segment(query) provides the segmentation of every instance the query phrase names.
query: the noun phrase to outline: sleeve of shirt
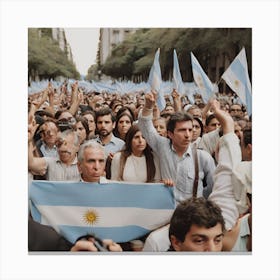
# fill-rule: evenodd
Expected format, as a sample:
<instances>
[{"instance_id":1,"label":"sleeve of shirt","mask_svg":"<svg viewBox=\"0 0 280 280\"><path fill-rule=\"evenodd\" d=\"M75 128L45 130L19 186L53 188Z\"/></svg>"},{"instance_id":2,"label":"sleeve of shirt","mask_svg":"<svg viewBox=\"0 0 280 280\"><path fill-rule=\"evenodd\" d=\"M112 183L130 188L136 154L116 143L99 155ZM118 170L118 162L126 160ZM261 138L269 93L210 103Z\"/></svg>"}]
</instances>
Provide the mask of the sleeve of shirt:
<instances>
[{"instance_id":1,"label":"sleeve of shirt","mask_svg":"<svg viewBox=\"0 0 280 280\"><path fill-rule=\"evenodd\" d=\"M163 136L160 136L153 125L152 120L152 114L148 116L142 116L142 111L140 111L138 121L138 126L147 142L152 149L152 150L157 152L158 150L157 145L158 147L158 142L159 144L162 137Z\"/></svg>"},{"instance_id":2,"label":"sleeve of shirt","mask_svg":"<svg viewBox=\"0 0 280 280\"><path fill-rule=\"evenodd\" d=\"M220 138L219 143L219 160L218 165L215 171L214 178L214 183L212 192L208 197L217 204L221 208L223 217L224 217L226 229L228 230L232 228L235 224L239 216L238 210L235 201L232 185L232 177L233 169L241 160L241 151L238 138L233 132L227 134Z\"/></svg>"},{"instance_id":3,"label":"sleeve of shirt","mask_svg":"<svg viewBox=\"0 0 280 280\"><path fill-rule=\"evenodd\" d=\"M119 181L120 179L119 168L120 170L120 157L121 153L119 152L117 152L114 156L111 163L111 180L114 180Z\"/></svg>"},{"instance_id":4,"label":"sleeve of shirt","mask_svg":"<svg viewBox=\"0 0 280 280\"><path fill-rule=\"evenodd\" d=\"M213 179L216 168L216 166L214 160L210 154L206 152L201 150L201 152L203 156L203 167L204 177L206 184L203 189L203 196L207 199L212 191L213 185Z\"/></svg>"}]
</instances>

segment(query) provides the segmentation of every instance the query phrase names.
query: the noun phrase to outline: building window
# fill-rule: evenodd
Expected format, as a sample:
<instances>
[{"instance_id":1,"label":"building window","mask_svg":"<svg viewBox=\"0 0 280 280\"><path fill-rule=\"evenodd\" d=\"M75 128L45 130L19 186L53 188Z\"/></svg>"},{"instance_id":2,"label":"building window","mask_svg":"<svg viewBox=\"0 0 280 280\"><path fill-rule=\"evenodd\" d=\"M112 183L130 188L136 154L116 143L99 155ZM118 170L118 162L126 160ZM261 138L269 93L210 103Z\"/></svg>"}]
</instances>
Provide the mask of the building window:
<instances>
[{"instance_id":1,"label":"building window","mask_svg":"<svg viewBox=\"0 0 280 280\"><path fill-rule=\"evenodd\" d=\"M119 30L113 30L113 42L116 44L120 43L120 34Z\"/></svg>"}]
</instances>

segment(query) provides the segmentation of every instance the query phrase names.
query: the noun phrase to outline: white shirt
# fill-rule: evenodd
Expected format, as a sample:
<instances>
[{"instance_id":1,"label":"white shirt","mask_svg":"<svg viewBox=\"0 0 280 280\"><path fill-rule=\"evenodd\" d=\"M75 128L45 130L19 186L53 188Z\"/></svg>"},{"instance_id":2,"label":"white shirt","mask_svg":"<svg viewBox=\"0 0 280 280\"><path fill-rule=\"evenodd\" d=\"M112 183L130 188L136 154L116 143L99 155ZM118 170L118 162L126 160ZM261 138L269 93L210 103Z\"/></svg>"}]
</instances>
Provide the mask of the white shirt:
<instances>
[{"instance_id":1,"label":"white shirt","mask_svg":"<svg viewBox=\"0 0 280 280\"><path fill-rule=\"evenodd\" d=\"M150 234L145 241L144 248L143 246L143 251L148 252L167 252L171 244L169 238L169 224L156 230L150 233Z\"/></svg>"},{"instance_id":2,"label":"white shirt","mask_svg":"<svg viewBox=\"0 0 280 280\"><path fill-rule=\"evenodd\" d=\"M145 155L141 156L142 157L137 157L132 154L127 159L124 167L123 174L123 181L134 182L143 182L143 183L147 182L147 170L146 159ZM111 180L121 180L120 168L120 164L121 152L117 152L114 156L112 160L111 167ZM155 181L158 182L160 181L160 176L158 160L154 157L154 161L156 169L155 177Z\"/></svg>"}]
</instances>

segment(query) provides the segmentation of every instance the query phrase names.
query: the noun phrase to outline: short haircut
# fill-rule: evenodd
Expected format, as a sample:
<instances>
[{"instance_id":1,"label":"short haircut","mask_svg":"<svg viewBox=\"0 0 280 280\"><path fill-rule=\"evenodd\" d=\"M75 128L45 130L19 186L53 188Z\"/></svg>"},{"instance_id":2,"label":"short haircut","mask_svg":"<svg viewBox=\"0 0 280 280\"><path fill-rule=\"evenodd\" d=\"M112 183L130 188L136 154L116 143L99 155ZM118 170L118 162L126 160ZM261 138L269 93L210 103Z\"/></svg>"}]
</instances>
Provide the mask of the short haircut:
<instances>
[{"instance_id":1,"label":"short haircut","mask_svg":"<svg viewBox=\"0 0 280 280\"><path fill-rule=\"evenodd\" d=\"M115 122L115 118L113 113L111 109L108 107L104 108L103 108L98 111L96 111L96 124L97 122L99 117L103 116L110 115L111 117L112 122Z\"/></svg>"},{"instance_id":2,"label":"short haircut","mask_svg":"<svg viewBox=\"0 0 280 280\"><path fill-rule=\"evenodd\" d=\"M87 141L80 146L78 153L78 162L82 162L84 159L84 151L88 148L98 149L101 150L104 154L104 161L105 159L105 150L103 146L94 140L89 140Z\"/></svg>"},{"instance_id":3,"label":"short haircut","mask_svg":"<svg viewBox=\"0 0 280 280\"><path fill-rule=\"evenodd\" d=\"M210 114L210 116L209 114L205 120L205 125L208 126L211 121L211 120L216 118L217 119L215 115L216 114Z\"/></svg>"},{"instance_id":4,"label":"short haircut","mask_svg":"<svg viewBox=\"0 0 280 280\"><path fill-rule=\"evenodd\" d=\"M169 239L173 235L182 242L184 242L186 234L189 232L192 225L196 225L200 227L210 228L215 226L220 223L224 232L225 230L225 223L223 218L221 209L215 203L210 200L208 200L203 197L198 198L191 198L184 201L179 204L176 208L171 218L170 222L169 235Z\"/></svg>"},{"instance_id":5,"label":"short haircut","mask_svg":"<svg viewBox=\"0 0 280 280\"><path fill-rule=\"evenodd\" d=\"M171 114L169 121L168 119L167 127L167 131L169 131L173 133L177 122L190 121L192 122L193 121L193 117L189 114L185 112L180 111L178 112L173 113L175 114Z\"/></svg>"}]
</instances>

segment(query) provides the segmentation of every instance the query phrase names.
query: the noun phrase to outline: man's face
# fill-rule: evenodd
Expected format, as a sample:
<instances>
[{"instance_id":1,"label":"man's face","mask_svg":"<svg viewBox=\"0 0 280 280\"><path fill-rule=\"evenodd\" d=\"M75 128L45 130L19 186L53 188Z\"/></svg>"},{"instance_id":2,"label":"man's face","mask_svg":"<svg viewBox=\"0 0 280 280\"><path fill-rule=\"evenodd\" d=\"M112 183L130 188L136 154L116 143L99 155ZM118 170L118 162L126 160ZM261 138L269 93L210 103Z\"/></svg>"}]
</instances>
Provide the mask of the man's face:
<instances>
[{"instance_id":1,"label":"man's face","mask_svg":"<svg viewBox=\"0 0 280 280\"><path fill-rule=\"evenodd\" d=\"M222 243L224 235L222 231L222 226L220 223L215 226L210 228L201 227L194 224L191 226L190 231L186 234L184 242L179 241L175 236L171 235L171 240L173 247L176 251L187 251L204 252L202 251L217 252L222 251Z\"/></svg>"},{"instance_id":2,"label":"man's face","mask_svg":"<svg viewBox=\"0 0 280 280\"><path fill-rule=\"evenodd\" d=\"M52 122L48 122L43 125L42 141L43 140L48 146L52 146L55 145L57 138L58 133L58 129L54 123Z\"/></svg>"},{"instance_id":3,"label":"man's face","mask_svg":"<svg viewBox=\"0 0 280 280\"><path fill-rule=\"evenodd\" d=\"M195 108L191 109L187 112L194 117L200 118L201 120L202 116L202 113L200 109L198 108Z\"/></svg>"},{"instance_id":4,"label":"man's face","mask_svg":"<svg viewBox=\"0 0 280 280\"><path fill-rule=\"evenodd\" d=\"M100 176L104 176L105 166L105 155L103 151L97 148L96 148L89 147L84 150L84 158L82 162L78 162L78 169L82 176L82 179L87 182L99 182Z\"/></svg>"},{"instance_id":5,"label":"man's face","mask_svg":"<svg viewBox=\"0 0 280 280\"><path fill-rule=\"evenodd\" d=\"M69 134L64 137L59 136L57 142L58 152L60 159L63 163L68 164L72 163L75 157L79 147L78 144L76 147L75 142L75 134L73 133L71 134Z\"/></svg>"},{"instance_id":6,"label":"man's face","mask_svg":"<svg viewBox=\"0 0 280 280\"><path fill-rule=\"evenodd\" d=\"M193 132L193 125L192 121L182 121L176 123L175 128L173 133L169 131L168 130L168 135L171 140L174 147L176 149L182 150L187 149L192 140Z\"/></svg>"},{"instance_id":7,"label":"man's face","mask_svg":"<svg viewBox=\"0 0 280 280\"><path fill-rule=\"evenodd\" d=\"M153 124L159 135L166 137L167 135L166 121L162 119L158 119L154 121L153 120Z\"/></svg>"},{"instance_id":8,"label":"man's face","mask_svg":"<svg viewBox=\"0 0 280 280\"><path fill-rule=\"evenodd\" d=\"M215 118L214 118L209 122L208 126L204 127L206 128L206 131L207 133L215 130L220 127L220 125L219 121Z\"/></svg>"},{"instance_id":9,"label":"man's face","mask_svg":"<svg viewBox=\"0 0 280 280\"><path fill-rule=\"evenodd\" d=\"M111 115L105 115L103 116L99 116L97 120L97 129L101 137L105 137L111 134L115 126L115 123L112 122Z\"/></svg>"},{"instance_id":10,"label":"man's face","mask_svg":"<svg viewBox=\"0 0 280 280\"><path fill-rule=\"evenodd\" d=\"M236 104L234 106L233 104L230 108L230 115L233 117L242 117L243 115L243 113L240 105Z\"/></svg>"}]
</instances>

